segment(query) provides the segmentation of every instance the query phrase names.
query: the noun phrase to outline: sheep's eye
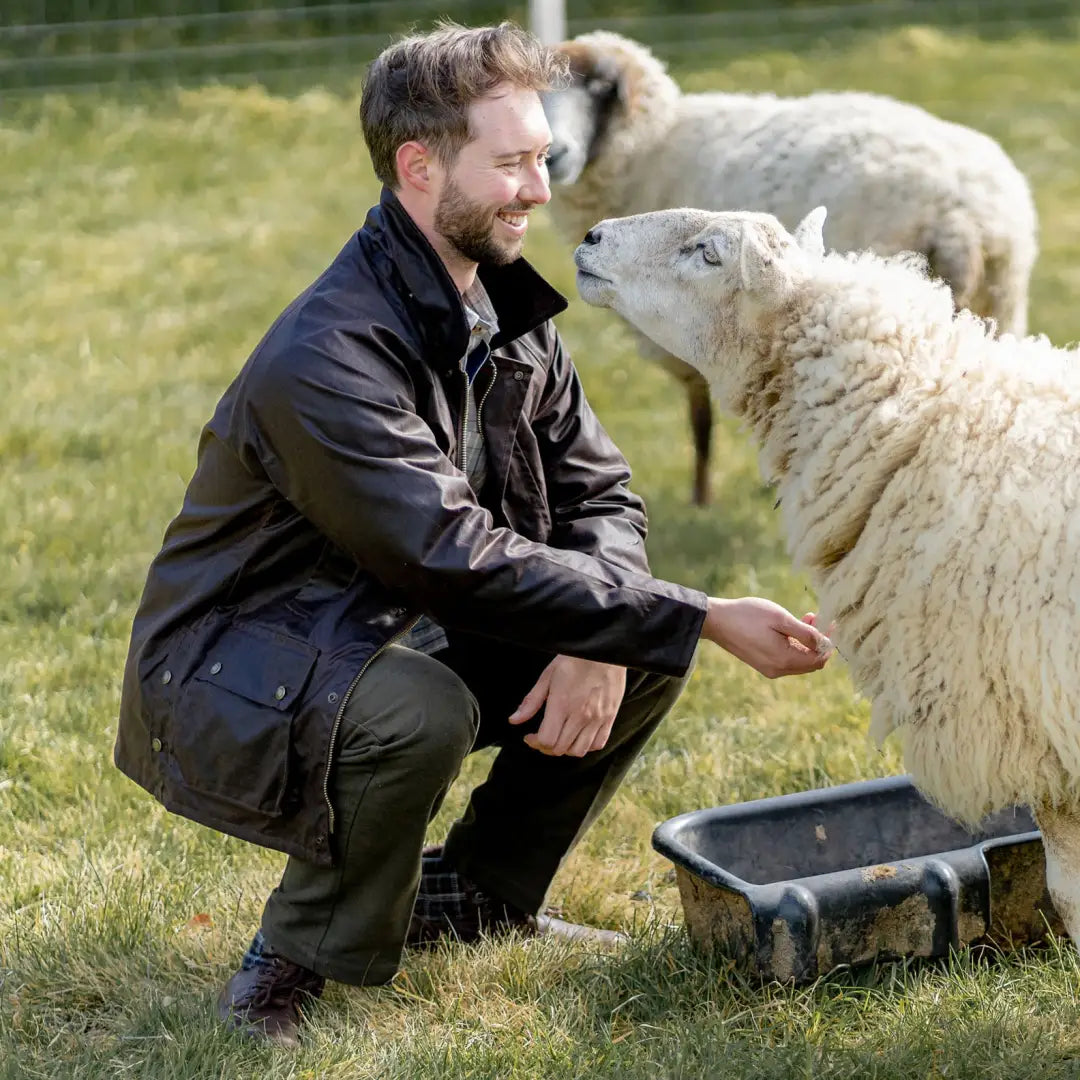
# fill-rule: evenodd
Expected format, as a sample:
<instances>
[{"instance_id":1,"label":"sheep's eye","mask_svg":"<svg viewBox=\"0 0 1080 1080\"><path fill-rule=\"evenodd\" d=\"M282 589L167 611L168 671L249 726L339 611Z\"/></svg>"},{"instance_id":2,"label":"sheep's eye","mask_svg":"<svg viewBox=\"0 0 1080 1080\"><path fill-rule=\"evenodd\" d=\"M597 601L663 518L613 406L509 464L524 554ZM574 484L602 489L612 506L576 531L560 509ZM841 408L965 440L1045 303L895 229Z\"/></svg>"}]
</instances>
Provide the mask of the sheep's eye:
<instances>
[{"instance_id":1,"label":"sheep's eye","mask_svg":"<svg viewBox=\"0 0 1080 1080\"><path fill-rule=\"evenodd\" d=\"M704 260L708 264L717 266L722 265L722 260L714 245L706 241L703 241L698 244L698 248L701 252Z\"/></svg>"}]
</instances>

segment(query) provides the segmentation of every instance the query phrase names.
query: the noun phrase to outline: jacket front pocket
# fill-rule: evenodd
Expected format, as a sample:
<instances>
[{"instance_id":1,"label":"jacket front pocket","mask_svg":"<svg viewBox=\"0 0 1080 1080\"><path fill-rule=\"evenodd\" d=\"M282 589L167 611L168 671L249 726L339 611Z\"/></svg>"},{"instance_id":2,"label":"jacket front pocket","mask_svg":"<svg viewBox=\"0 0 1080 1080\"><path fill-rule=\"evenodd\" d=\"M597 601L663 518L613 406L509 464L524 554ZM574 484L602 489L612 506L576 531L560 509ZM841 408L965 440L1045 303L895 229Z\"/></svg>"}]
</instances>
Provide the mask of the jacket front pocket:
<instances>
[{"instance_id":1,"label":"jacket front pocket","mask_svg":"<svg viewBox=\"0 0 1080 1080\"><path fill-rule=\"evenodd\" d=\"M185 786L191 791L271 816L280 814L287 789L293 718L319 652L307 643L250 626L230 626L217 639L190 678L179 703L168 742Z\"/></svg>"}]
</instances>

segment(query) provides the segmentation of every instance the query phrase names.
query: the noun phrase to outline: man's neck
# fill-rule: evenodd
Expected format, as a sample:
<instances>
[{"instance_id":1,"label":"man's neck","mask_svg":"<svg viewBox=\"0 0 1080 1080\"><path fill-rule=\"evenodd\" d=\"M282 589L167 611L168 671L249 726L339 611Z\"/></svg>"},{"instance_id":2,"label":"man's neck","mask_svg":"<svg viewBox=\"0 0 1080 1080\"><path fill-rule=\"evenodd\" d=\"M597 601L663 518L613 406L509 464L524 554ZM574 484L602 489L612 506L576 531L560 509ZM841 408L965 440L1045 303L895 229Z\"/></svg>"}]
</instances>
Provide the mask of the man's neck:
<instances>
[{"instance_id":1,"label":"man's neck","mask_svg":"<svg viewBox=\"0 0 1080 1080\"><path fill-rule=\"evenodd\" d=\"M429 239L458 289L459 293L463 295L472 288L476 280L478 267L476 263L450 257L433 242L429 235Z\"/></svg>"},{"instance_id":2,"label":"man's neck","mask_svg":"<svg viewBox=\"0 0 1080 1080\"><path fill-rule=\"evenodd\" d=\"M464 258L447 244L443 237L435 229L431 215L425 212L427 208L417 204L404 188L395 193L400 204L426 238L441 260L459 292L463 294L472 287L476 279L478 264Z\"/></svg>"}]
</instances>

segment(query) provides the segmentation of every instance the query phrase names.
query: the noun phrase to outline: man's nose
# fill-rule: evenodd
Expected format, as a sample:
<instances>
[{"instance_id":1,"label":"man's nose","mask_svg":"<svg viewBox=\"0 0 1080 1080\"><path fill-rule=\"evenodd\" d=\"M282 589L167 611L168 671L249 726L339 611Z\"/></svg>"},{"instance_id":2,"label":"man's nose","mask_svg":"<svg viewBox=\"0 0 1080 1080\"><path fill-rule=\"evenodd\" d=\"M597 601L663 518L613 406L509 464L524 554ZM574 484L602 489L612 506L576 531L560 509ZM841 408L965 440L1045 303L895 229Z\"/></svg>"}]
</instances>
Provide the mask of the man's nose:
<instances>
[{"instance_id":1,"label":"man's nose","mask_svg":"<svg viewBox=\"0 0 1080 1080\"><path fill-rule=\"evenodd\" d=\"M528 177L520 192L520 199L536 205L543 205L550 201L551 194L546 167L534 165L530 170Z\"/></svg>"}]
</instances>

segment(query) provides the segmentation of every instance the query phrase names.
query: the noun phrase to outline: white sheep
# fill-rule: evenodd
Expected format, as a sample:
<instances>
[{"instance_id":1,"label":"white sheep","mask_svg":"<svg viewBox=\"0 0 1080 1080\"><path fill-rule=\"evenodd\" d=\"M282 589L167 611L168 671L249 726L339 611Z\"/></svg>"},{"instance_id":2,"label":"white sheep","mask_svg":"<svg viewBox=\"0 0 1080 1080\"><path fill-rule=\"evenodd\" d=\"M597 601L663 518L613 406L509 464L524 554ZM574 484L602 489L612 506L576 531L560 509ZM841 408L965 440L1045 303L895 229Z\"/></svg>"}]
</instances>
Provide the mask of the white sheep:
<instances>
[{"instance_id":1,"label":"white sheep","mask_svg":"<svg viewBox=\"0 0 1080 1080\"><path fill-rule=\"evenodd\" d=\"M949 282L956 304L994 319L1001 331L1022 335L1026 329L1029 279L1037 251L1037 218L1028 183L998 144L984 134L939 119L917 107L867 93L817 93L793 99L764 94L682 93L661 62L640 44L611 32L592 32L563 43L574 77L567 89L543 97L553 137L549 167L554 189L550 210L555 222L575 244L591 224L601 219L681 206L769 211L790 228L819 203L829 206L828 247L843 251L869 249L885 256L907 250L925 253L934 272ZM677 359L646 348L642 351L674 372L686 384L695 451L694 502L708 501L708 463L712 416L708 392L699 375Z\"/></svg>"},{"instance_id":2,"label":"white sheep","mask_svg":"<svg viewBox=\"0 0 1080 1080\"><path fill-rule=\"evenodd\" d=\"M790 553L818 591L822 624L835 620L834 639L858 687L872 699L872 735L898 731L906 765L920 789L951 815L969 823L1017 802L1031 806L1044 835L1050 893L1073 940L1080 941L1080 675L1075 649L1080 636L1080 369L1075 350L1056 349L1043 337L994 339L982 319L954 308L947 287L929 278L915 256L823 255L820 208L800 224L793 239L772 215L683 209L600 222L577 249L578 290L587 302L612 308L657 343L703 372L723 409L746 421L760 448L762 473L777 485Z\"/></svg>"}]
</instances>

